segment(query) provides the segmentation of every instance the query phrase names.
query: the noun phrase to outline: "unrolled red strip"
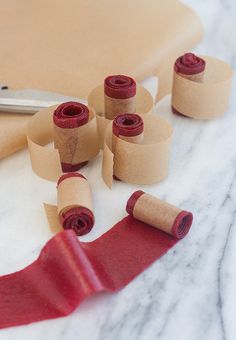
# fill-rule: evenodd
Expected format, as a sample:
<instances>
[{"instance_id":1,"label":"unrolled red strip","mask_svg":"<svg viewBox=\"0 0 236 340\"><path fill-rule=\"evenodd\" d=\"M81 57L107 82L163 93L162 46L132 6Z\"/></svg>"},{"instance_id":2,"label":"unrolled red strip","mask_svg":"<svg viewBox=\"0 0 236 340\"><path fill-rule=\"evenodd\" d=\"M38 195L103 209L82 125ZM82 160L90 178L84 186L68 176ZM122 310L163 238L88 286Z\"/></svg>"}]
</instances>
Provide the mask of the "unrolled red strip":
<instances>
[{"instance_id":1,"label":"unrolled red strip","mask_svg":"<svg viewBox=\"0 0 236 340\"><path fill-rule=\"evenodd\" d=\"M152 227L128 215L111 229L95 241L87 243L79 242L73 230L60 232L48 242L41 252L38 259L29 266L21 271L0 277L0 328L25 324L42 320L56 318L70 314L84 299L101 291L114 292L124 287L151 264L165 253L178 242L178 239L158 229Z\"/></svg>"}]
</instances>

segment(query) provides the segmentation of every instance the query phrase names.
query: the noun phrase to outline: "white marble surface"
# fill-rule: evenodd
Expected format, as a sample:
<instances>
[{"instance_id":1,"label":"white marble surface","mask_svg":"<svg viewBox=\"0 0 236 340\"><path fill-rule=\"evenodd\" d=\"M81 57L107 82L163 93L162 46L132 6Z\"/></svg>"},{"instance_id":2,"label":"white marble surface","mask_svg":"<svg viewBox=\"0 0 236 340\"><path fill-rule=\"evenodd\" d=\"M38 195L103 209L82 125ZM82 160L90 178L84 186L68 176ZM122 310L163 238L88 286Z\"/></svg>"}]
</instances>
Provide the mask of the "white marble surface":
<instances>
[{"instance_id":1,"label":"white marble surface","mask_svg":"<svg viewBox=\"0 0 236 340\"><path fill-rule=\"evenodd\" d=\"M236 268L235 264L236 248L235 208L236 200L236 150L235 146L236 136L236 96L233 93L230 110L224 118L209 122L200 122L173 116L169 112L169 98L165 99L156 110L172 122L175 130L169 179L159 184L143 189L194 213L194 225L189 235L124 289L117 294L101 294L86 301L71 315L67 317L4 330L0 330L0 340L27 339L40 340L44 338L52 340L91 340L147 340L159 339L164 340L236 340L235 316L236 312ZM1 162L0 221L1 234L0 243L0 275L20 269L33 261L37 256L42 246L51 236L41 202L56 202L56 190L54 184L41 179L32 173L27 152L23 151ZM220 57L228 61L236 68L236 33L235 29L236 5L235 0L184 0L198 11L205 25L206 33L204 40L196 50L203 53ZM124 209L127 198L138 187L115 182L114 190L110 191L105 187L100 177L101 154L83 172L89 179L94 192L96 224L91 233L82 239L89 240L96 238L125 215Z\"/></svg>"}]
</instances>

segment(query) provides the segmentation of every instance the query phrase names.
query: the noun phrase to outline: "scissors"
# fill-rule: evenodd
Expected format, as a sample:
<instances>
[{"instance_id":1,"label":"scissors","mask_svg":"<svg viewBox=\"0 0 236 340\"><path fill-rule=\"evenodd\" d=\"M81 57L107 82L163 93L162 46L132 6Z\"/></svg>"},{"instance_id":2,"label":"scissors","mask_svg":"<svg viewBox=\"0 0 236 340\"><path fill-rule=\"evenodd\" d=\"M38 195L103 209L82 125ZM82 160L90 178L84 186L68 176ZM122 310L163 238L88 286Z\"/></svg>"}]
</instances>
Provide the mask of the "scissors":
<instances>
[{"instance_id":1,"label":"scissors","mask_svg":"<svg viewBox=\"0 0 236 340\"><path fill-rule=\"evenodd\" d=\"M7 112L32 115L41 109L51 106L60 104L64 102L73 101L79 102L84 104L88 103L84 99L72 97L50 92L33 89L13 90L9 89L7 85L0 85L0 112Z\"/></svg>"}]
</instances>

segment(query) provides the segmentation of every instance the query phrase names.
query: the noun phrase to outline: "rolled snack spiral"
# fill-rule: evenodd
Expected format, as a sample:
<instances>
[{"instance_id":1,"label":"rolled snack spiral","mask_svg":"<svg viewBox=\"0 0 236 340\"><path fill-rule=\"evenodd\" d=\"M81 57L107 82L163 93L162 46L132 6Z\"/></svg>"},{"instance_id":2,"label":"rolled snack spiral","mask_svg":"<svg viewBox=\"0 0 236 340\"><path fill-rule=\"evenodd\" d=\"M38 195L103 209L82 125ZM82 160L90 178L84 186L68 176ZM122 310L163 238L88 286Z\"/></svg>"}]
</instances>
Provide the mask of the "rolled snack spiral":
<instances>
[{"instance_id":1,"label":"rolled snack spiral","mask_svg":"<svg viewBox=\"0 0 236 340\"><path fill-rule=\"evenodd\" d=\"M196 55L192 53L187 53L179 57L176 61L174 67L174 71L185 78L198 82L202 82L204 79L204 73L206 64L205 60Z\"/></svg>"},{"instance_id":2,"label":"rolled snack spiral","mask_svg":"<svg viewBox=\"0 0 236 340\"><path fill-rule=\"evenodd\" d=\"M191 212L186 211L182 210L159 199L140 190L133 193L129 199L127 203L126 208L127 212L131 215L136 219L161 230L177 238L177 239L181 239L186 236L191 226L193 220L193 216Z\"/></svg>"},{"instance_id":3,"label":"rolled snack spiral","mask_svg":"<svg viewBox=\"0 0 236 340\"><path fill-rule=\"evenodd\" d=\"M65 174L60 177L57 184L58 194L58 214L60 222L64 229L70 229L74 230L77 235L80 236L87 234L92 228L94 224L94 215L92 211L92 197L91 190L89 184L87 180L83 175L79 173L72 173Z\"/></svg>"},{"instance_id":4,"label":"rolled snack spiral","mask_svg":"<svg viewBox=\"0 0 236 340\"><path fill-rule=\"evenodd\" d=\"M67 102L62 104L57 107L53 114L54 128L54 146L58 149L60 157L62 170L64 172L76 171L82 168L88 162L76 163L76 151L78 140L78 128L85 124L87 124L89 120L89 111L88 107L80 103L76 102Z\"/></svg>"},{"instance_id":5,"label":"rolled snack spiral","mask_svg":"<svg viewBox=\"0 0 236 340\"><path fill-rule=\"evenodd\" d=\"M117 116L116 117L113 122L112 129L113 131L113 135L129 142L134 143L141 143L143 139L144 133L144 123L142 117L137 114L133 114L125 113Z\"/></svg>"},{"instance_id":6,"label":"rolled snack spiral","mask_svg":"<svg viewBox=\"0 0 236 340\"><path fill-rule=\"evenodd\" d=\"M113 135L112 136L112 147L114 154L115 152L115 147L117 139L117 137L131 143L142 143L144 135L144 123L142 118L137 114L131 114L125 113L117 116L116 117L113 121L112 128ZM119 179L114 173L113 177L114 179L119 180Z\"/></svg>"},{"instance_id":7,"label":"rolled snack spiral","mask_svg":"<svg viewBox=\"0 0 236 340\"><path fill-rule=\"evenodd\" d=\"M175 62L174 68L174 72L187 79L197 82L203 82L204 80L204 73L206 64L205 60L196 55L192 53L187 53L182 56L179 57ZM172 112L177 115L186 116L174 108L173 104L172 107Z\"/></svg>"},{"instance_id":8,"label":"rolled snack spiral","mask_svg":"<svg viewBox=\"0 0 236 340\"><path fill-rule=\"evenodd\" d=\"M134 113L136 110L136 83L134 79L130 77L123 75L112 75L105 78L104 83L104 94L105 116L106 118L112 120L118 115L125 112L128 113Z\"/></svg>"}]
</instances>

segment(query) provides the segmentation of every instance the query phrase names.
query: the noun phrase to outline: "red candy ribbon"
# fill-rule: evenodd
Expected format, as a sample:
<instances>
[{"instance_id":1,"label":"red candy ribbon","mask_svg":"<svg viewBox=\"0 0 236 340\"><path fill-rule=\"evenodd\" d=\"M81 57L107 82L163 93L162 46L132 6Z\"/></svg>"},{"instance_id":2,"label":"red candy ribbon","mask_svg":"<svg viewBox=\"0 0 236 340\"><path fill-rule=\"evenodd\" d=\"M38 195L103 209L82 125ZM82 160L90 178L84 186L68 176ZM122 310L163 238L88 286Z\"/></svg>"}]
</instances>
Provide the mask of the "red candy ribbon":
<instances>
[{"instance_id":1,"label":"red candy ribbon","mask_svg":"<svg viewBox=\"0 0 236 340\"><path fill-rule=\"evenodd\" d=\"M85 243L79 241L72 230L60 232L48 242L42 250L37 260L21 271L0 277L0 328L26 324L37 321L55 318L70 314L84 299L101 291L115 292L125 286L177 243L178 239L174 237L135 219L130 214L111 229L93 242Z\"/></svg>"}]
</instances>

